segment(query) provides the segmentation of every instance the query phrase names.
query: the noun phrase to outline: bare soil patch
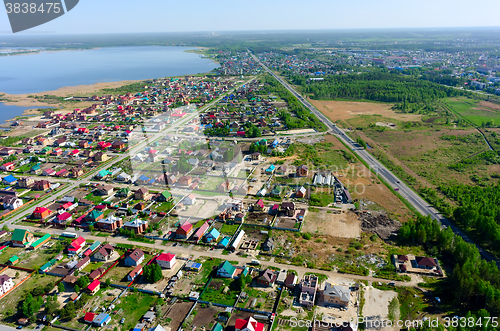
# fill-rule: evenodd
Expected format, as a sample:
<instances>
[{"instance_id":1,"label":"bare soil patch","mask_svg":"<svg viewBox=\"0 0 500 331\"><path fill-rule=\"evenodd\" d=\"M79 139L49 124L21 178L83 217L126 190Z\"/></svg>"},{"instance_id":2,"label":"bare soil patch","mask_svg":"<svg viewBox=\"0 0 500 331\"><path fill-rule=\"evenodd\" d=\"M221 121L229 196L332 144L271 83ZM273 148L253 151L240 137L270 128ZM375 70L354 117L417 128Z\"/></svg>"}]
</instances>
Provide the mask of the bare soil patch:
<instances>
[{"instance_id":1,"label":"bare soil patch","mask_svg":"<svg viewBox=\"0 0 500 331\"><path fill-rule=\"evenodd\" d=\"M382 116L396 119L404 121L414 121L419 120L422 116L411 114L401 114L397 113L391 109L391 104L367 102L334 101L332 100L313 100L309 99L308 101L312 103L315 107L333 121L350 119L358 115L373 115L377 114Z\"/></svg>"},{"instance_id":2,"label":"bare soil patch","mask_svg":"<svg viewBox=\"0 0 500 331\"><path fill-rule=\"evenodd\" d=\"M376 234L380 237L385 240L389 238L393 232L395 232L401 227L401 223L388 217L386 213L382 212L375 212L370 214L366 213L357 213L361 214L359 219L361 222L361 227L363 231Z\"/></svg>"},{"instance_id":3,"label":"bare soil patch","mask_svg":"<svg viewBox=\"0 0 500 331\"><path fill-rule=\"evenodd\" d=\"M353 212L349 211L340 211L324 210L324 209L317 212L309 211L304 224L303 229L304 231L312 233L317 233L335 237L348 238L359 238L361 235L361 229L360 222L357 215Z\"/></svg>"}]
</instances>

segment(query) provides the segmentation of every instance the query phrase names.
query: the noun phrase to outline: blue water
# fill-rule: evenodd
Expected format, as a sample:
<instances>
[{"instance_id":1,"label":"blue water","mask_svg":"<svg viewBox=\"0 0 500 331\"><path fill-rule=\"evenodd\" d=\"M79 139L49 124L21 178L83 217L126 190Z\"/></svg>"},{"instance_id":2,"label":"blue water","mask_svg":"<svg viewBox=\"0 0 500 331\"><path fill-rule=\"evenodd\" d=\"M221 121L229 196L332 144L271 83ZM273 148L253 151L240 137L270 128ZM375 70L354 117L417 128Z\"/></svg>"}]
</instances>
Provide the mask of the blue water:
<instances>
[{"instance_id":1,"label":"blue water","mask_svg":"<svg viewBox=\"0 0 500 331\"><path fill-rule=\"evenodd\" d=\"M13 119L17 116L21 116L25 110L30 109L49 108L51 107L37 107L39 106L28 107L14 106L16 105L10 106L6 105L2 103L0 103L0 124L2 124L7 120ZM25 117L29 117L29 115L22 115Z\"/></svg>"},{"instance_id":2,"label":"blue water","mask_svg":"<svg viewBox=\"0 0 500 331\"><path fill-rule=\"evenodd\" d=\"M100 82L107 82L127 80L136 80L202 73L210 71L217 67L216 63L197 54L184 52L191 48L166 46L132 46L130 47L116 47L86 50L49 52L42 52L34 54L0 57L0 93L20 94L41 92L55 90L61 87L92 84Z\"/></svg>"}]
</instances>

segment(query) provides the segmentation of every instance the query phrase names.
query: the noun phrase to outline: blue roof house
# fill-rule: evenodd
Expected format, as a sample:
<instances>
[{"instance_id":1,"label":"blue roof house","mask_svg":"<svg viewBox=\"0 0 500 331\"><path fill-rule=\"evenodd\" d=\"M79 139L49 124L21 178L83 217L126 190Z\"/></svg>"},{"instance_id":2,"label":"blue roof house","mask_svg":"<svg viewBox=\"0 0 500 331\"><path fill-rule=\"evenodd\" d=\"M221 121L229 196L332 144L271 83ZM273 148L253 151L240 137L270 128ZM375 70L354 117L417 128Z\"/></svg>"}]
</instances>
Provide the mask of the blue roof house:
<instances>
[{"instance_id":1,"label":"blue roof house","mask_svg":"<svg viewBox=\"0 0 500 331\"><path fill-rule=\"evenodd\" d=\"M15 185L13 184L17 183L18 179L11 175L8 175L2 179L2 183L6 185Z\"/></svg>"},{"instance_id":2,"label":"blue roof house","mask_svg":"<svg viewBox=\"0 0 500 331\"><path fill-rule=\"evenodd\" d=\"M217 241L220 235L219 231L217 229L213 228L205 235L205 241L208 242Z\"/></svg>"}]
</instances>

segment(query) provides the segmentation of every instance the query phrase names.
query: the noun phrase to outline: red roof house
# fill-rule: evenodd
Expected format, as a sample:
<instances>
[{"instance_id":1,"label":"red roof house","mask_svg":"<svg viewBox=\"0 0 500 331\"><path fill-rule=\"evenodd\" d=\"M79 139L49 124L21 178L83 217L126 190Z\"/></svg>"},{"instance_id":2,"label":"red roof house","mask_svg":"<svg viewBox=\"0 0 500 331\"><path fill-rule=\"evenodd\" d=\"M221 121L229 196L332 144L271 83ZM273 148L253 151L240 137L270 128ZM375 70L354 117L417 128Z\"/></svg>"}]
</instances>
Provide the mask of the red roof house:
<instances>
[{"instance_id":1,"label":"red roof house","mask_svg":"<svg viewBox=\"0 0 500 331\"><path fill-rule=\"evenodd\" d=\"M258 322L251 316L246 319L237 319L235 323L235 330L238 331L243 331L241 330L250 331L263 331L264 329L264 324Z\"/></svg>"}]
</instances>

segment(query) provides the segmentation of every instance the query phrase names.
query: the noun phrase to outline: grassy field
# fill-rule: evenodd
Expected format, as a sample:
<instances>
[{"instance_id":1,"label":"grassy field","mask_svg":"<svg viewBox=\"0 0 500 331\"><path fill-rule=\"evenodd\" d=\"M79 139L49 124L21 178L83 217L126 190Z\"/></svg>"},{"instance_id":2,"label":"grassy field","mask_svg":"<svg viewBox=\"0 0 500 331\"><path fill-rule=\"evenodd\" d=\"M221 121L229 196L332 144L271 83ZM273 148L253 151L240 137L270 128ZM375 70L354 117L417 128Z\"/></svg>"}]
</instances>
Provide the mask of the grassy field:
<instances>
[{"instance_id":1,"label":"grassy field","mask_svg":"<svg viewBox=\"0 0 500 331\"><path fill-rule=\"evenodd\" d=\"M232 305L234 304L239 293L239 291L236 291L231 288L231 283L235 281L232 279L213 279L203 294L200 299L205 301L227 305ZM223 289L228 288L227 292L225 294Z\"/></svg>"},{"instance_id":2,"label":"grassy field","mask_svg":"<svg viewBox=\"0 0 500 331\"><path fill-rule=\"evenodd\" d=\"M220 232L221 234L232 235L235 233L238 228L239 225L235 224L224 224L220 230Z\"/></svg>"},{"instance_id":3,"label":"grassy field","mask_svg":"<svg viewBox=\"0 0 500 331\"><path fill-rule=\"evenodd\" d=\"M54 284L59 278L47 275L35 274L21 285L6 296L7 297L2 298L2 309L0 310L0 314L2 321L10 323L15 322L11 318L13 314L15 314L20 301L24 300L27 294L32 292L34 288L40 286L44 286L50 283Z\"/></svg>"},{"instance_id":4,"label":"grassy field","mask_svg":"<svg viewBox=\"0 0 500 331\"><path fill-rule=\"evenodd\" d=\"M115 310L123 309L124 313L121 315L126 318L122 328L124 330L129 330L133 328L139 321L142 316L152 307L157 303L158 297L137 292L135 293L131 293L120 299L120 303L116 305Z\"/></svg>"},{"instance_id":5,"label":"grassy field","mask_svg":"<svg viewBox=\"0 0 500 331\"><path fill-rule=\"evenodd\" d=\"M500 126L500 110L492 104L487 102L481 102L477 100L472 100L464 98L450 98L443 103L451 110L459 114L472 123L477 126L481 126L485 123L489 121L493 121L492 124L496 127Z\"/></svg>"},{"instance_id":6,"label":"grassy field","mask_svg":"<svg viewBox=\"0 0 500 331\"><path fill-rule=\"evenodd\" d=\"M473 175L484 176L490 176L500 171L497 165L481 162L475 165L459 169L453 168L457 164L472 157L488 148L479 132L472 128L456 128L450 125L437 124L438 118L428 117L414 126L399 126L395 129L380 130L380 127L372 125L379 120L375 117L365 122L349 135L354 139L360 137L372 147L369 151L400 178L415 189L422 187L435 187L452 182L473 184Z\"/></svg>"}]
</instances>

